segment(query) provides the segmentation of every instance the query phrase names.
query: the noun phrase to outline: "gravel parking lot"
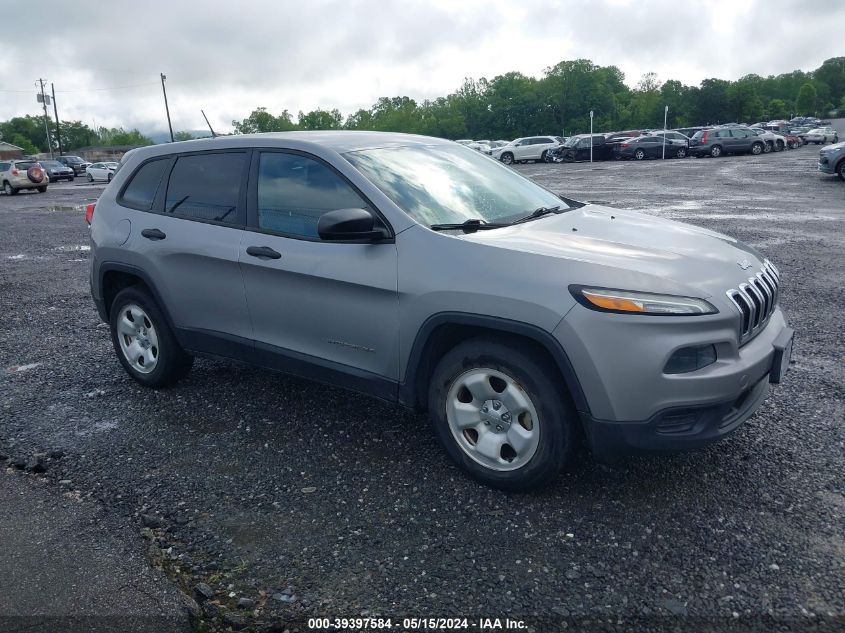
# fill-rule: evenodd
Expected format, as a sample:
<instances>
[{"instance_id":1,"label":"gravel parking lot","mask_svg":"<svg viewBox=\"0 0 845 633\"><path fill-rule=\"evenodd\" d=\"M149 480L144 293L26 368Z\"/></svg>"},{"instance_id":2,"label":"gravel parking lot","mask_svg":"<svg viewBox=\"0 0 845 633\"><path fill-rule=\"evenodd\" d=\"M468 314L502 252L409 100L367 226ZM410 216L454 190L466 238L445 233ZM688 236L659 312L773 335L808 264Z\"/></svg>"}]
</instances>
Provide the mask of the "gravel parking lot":
<instances>
[{"instance_id":1,"label":"gravel parking lot","mask_svg":"<svg viewBox=\"0 0 845 633\"><path fill-rule=\"evenodd\" d=\"M783 275L782 303L796 334L792 369L755 416L728 440L702 451L681 455L631 459L611 467L595 463L587 453L549 489L533 494L507 494L482 487L463 477L438 447L426 419L344 391L246 367L201 359L178 387L156 392L139 387L121 368L88 293L87 230L80 205L95 199L103 187L77 183L51 186L47 193L0 197L0 456L12 461L55 450L43 475L65 490L99 501L110 516L140 530L157 545L149 555L187 595L202 581L216 593L203 606L206 617L225 616L232 628L287 622L291 630L305 630L302 617L409 616L519 617L541 632L587 621L718 630L744 625L747 630L832 630L845 625L845 366L842 353L845 330L845 182L816 173L817 147L764 155L625 163L522 165L515 169L566 196L673 218L727 233L755 246L778 265Z\"/></svg>"}]
</instances>

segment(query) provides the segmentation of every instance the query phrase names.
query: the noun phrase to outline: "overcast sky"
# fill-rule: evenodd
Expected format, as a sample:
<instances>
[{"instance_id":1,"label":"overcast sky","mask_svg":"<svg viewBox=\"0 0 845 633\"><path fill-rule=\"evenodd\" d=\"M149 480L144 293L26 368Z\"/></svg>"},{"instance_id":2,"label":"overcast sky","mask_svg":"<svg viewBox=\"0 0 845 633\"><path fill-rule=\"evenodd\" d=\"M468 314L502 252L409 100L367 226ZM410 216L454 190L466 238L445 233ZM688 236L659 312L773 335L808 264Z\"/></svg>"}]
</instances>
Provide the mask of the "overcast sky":
<instances>
[{"instance_id":1,"label":"overcast sky","mask_svg":"<svg viewBox=\"0 0 845 633\"><path fill-rule=\"evenodd\" d=\"M230 131L232 119L241 119L259 105L274 113L322 108L339 108L344 115L372 105L380 96L406 95L420 101L454 92L465 77L490 78L512 70L539 77L544 69L564 59L587 58L600 65L618 65L632 87L645 72L655 71L661 80L673 78L695 86L706 77L734 79L751 72L764 75L816 68L827 58L845 54L845 3L840 0L685 0L420 0L261 0L237 1L111 0L104 2L65 3L63 11L20 9L4 22L2 38L5 63L0 64L0 121L16 115L40 113L34 83L40 76L55 84L60 117L99 125L137 127L146 132L167 130L159 74L165 73L174 130L204 128L200 107L219 131Z\"/></svg>"}]
</instances>

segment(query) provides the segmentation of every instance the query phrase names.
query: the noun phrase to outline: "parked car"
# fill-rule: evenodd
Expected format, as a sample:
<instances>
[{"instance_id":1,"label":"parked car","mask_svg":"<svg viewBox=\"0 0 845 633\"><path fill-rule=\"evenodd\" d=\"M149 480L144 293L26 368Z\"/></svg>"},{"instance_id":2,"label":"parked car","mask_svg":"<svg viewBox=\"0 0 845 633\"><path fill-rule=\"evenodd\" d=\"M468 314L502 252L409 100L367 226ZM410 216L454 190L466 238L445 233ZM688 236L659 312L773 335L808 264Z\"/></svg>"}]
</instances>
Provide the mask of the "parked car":
<instances>
[{"instance_id":1,"label":"parked car","mask_svg":"<svg viewBox=\"0 0 845 633\"><path fill-rule=\"evenodd\" d=\"M49 182L49 178L39 162L32 160L24 160L16 159L4 160L0 159L0 185L7 195L14 195L25 189L34 189L40 193L46 192Z\"/></svg>"},{"instance_id":2,"label":"parked car","mask_svg":"<svg viewBox=\"0 0 845 633\"><path fill-rule=\"evenodd\" d=\"M820 150L819 157L818 170L824 173L836 174L845 182L845 142L833 144Z\"/></svg>"},{"instance_id":3,"label":"parked car","mask_svg":"<svg viewBox=\"0 0 845 633\"><path fill-rule=\"evenodd\" d=\"M91 165L86 168L86 174L89 182L100 181L110 182L118 167L118 163L114 162L99 162Z\"/></svg>"},{"instance_id":4,"label":"parked car","mask_svg":"<svg viewBox=\"0 0 845 633\"><path fill-rule=\"evenodd\" d=\"M805 141L808 143L823 144L829 142L838 143L838 133L833 128L827 127L825 128L817 128L809 131L805 136Z\"/></svg>"},{"instance_id":5,"label":"parked car","mask_svg":"<svg viewBox=\"0 0 845 633\"><path fill-rule=\"evenodd\" d=\"M685 128L679 128L672 131L678 132L682 134L688 138L692 138L695 133L702 130L707 129L706 127L689 127Z\"/></svg>"},{"instance_id":6,"label":"parked car","mask_svg":"<svg viewBox=\"0 0 845 633\"><path fill-rule=\"evenodd\" d=\"M790 149L796 149L800 147L804 144L803 140L797 135L790 132L785 132L783 135L786 141L787 147Z\"/></svg>"},{"instance_id":7,"label":"parked car","mask_svg":"<svg viewBox=\"0 0 845 633\"><path fill-rule=\"evenodd\" d=\"M496 140L490 142L491 149L496 149L500 147L504 147L510 143L510 141L502 140Z\"/></svg>"},{"instance_id":8,"label":"parked car","mask_svg":"<svg viewBox=\"0 0 845 633\"><path fill-rule=\"evenodd\" d=\"M719 127L702 130L694 134L689 143L689 153L696 157L709 156L718 157L728 153L744 153L749 152L756 155L765 152L765 142L759 138L748 128L736 127Z\"/></svg>"},{"instance_id":9,"label":"parked car","mask_svg":"<svg viewBox=\"0 0 845 633\"><path fill-rule=\"evenodd\" d=\"M681 132L674 130L657 130L648 133L651 136L657 136L661 137L665 136L670 139L681 141L688 147L690 137L686 135Z\"/></svg>"},{"instance_id":10,"label":"parked car","mask_svg":"<svg viewBox=\"0 0 845 633\"><path fill-rule=\"evenodd\" d=\"M654 216L571 201L456 143L406 134L339 131L230 136L132 149L98 201L86 209L91 241L91 292L124 370L137 382L151 389L173 384L189 372L195 354L231 358L352 389L429 413L437 437L456 464L484 483L507 489L530 489L550 480L572 459L584 436L599 457L646 450L685 450L724 438L752 415L789 366L792 336L778 303L780 272L753 248L709 230Z\"/></svg>"},{"instance_id":11,"label":"parked car","mask_svg":"<svg viewBox=\"0 0 845 633\"><path fill-rule=\"evenodd\" d=\"M648 135L628 139L613 145L614 157L618 159L629 159L642 160L648 158L662 158L665 154L665 158L684 158L687 154L687 141L661 136Z\"/></svg>"},{"instance_id":12,"label":"parked car","mask_svg":"<svg viewBox=\"0 0 845 633\"><path fill-rule=\"evenodd\" d=\"M60 162L56 160L41 160L39 162L49 177L50 182L56 182L62 180L66 180L70 182L74 181L74 170Z\"/></svg>"},{"instance_id":13,"label":"parked car","mask_svg":"<svg viewBox=\"0 0 845 633\"><path fill-rule=\"evenodd\" d=\"M541 161L545 161L547 151L560 145L558 141L552 136L535 136L533 137L525 137L516 139L505 146L496 149L492 151L492 157L500 160L506 164L510 164L517 161L524 161L528 160Z\"/></svg>"},{"instance_id":14,"label":"parked car","mask_svg":"<svg viewBox=\"0 0 845 633\"><path fill-rule=\"evenodd\" d=\"M568 137L564 144L549 150L549 162L567 162L590 161L590 156L591 138L592 138L592 156L594 161L613 159L613 144L608 144L605 135L595 133L592 137L588 134Z\"/></svg>"},{"instance_id":15,"label":"parked car","mask_svg":"<svg viewBox=\"0 0 845 633\"><path fill-rule=\"evenodd\" d=\"M58 156L55 160L74 170L74 175L84 175L86 168L92 164L78 156L72 155L66 155L64 156Z\"/></svg>"},{"instance_id":16,"label":"parked car","mask_svg":"<svg viewBox=\"0 0 845 633\"><path fill-rule=\"evenodd\" d=\"M766 145L764 149L766 153L773 151L781 151L787 148L787 142L784 136L767 129L753 127L751 128L747 128L759 138L763 140Z\"/></svg>"},{"instance_id":17,"label":"parked car","mask_svg":"<svg viewBox=\"0 0 845 633\"><path fill-rule=\"evenodd\" d=\"M490 146L490 141L482 140L477 141L473 141L472 143L467 144L467 147L488 155L492 155L492 149Z\"/></svg>"},{"instance_id":18,"label":"parked car","mask_svg":"<svg viewBox=\"0 0 845 633\"><path fill-rule=\"evenodd\" d=\"M464 145L468 145L472 143L474 141L471 139L459 139L454 142Z\"/></svg>"}]
</instances>

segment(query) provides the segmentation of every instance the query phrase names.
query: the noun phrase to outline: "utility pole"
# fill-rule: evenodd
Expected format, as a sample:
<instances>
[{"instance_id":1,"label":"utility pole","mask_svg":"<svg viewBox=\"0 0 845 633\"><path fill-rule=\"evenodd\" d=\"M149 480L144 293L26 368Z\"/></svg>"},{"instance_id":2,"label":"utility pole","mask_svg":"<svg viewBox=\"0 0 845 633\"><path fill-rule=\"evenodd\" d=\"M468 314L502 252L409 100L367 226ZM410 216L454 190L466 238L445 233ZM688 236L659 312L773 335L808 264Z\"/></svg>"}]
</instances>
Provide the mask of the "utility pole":
<instances>
[{"instance_id":1,"label":"utility pole","mask_svg":"<svg viewBox=\"0 0 845 633\"><path fill-rule=\"evenodd\" d=\"M161 80L166 110L170 134L171 142L174 142L174 136L169 112L169 108L167 98L165 84L166 76L161 72Z\"/></svg>"},{"instance_id":2,"label":"utility pole","mask_svg":"<svg viewBox=\"0 0 845 633\"><path fill-rule=\"evenodd\" d=\"M55 91L54 84L51 83L51 88L54 110L56 125L57 138L59 149L59 155L61 156L63 153L63 149L61 137L59 117L58 118L57 105L55 95Z\"/></svg>"},{"instance_id":3,"label":"utility pole","mask_svg":"<svg viewBox=\"0 0 845 633\"><path fill-rule=\"evenodd\" d=\"M45 133L48 147L51 159L53 158L53 151L51 138L49 132L47 108L47 98L44 93L44 79L39 79L41 101L44 113Z\"/></svg>"}]
</instances>

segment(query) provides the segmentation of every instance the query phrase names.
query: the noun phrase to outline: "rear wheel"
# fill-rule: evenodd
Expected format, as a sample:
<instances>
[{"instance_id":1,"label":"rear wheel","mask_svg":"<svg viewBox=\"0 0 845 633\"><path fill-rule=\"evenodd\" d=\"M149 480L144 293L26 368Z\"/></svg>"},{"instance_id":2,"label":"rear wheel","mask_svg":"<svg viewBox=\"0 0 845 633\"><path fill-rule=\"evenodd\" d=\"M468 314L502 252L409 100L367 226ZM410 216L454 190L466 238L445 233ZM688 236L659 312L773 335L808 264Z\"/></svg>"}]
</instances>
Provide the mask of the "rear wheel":
<instances>
[{"instance_id":1,"label":"rear wheel","mask_svg":"<svg viewBox=\"0 0 845 633\"><path fill-rule=\"evenodd\" d=\"M763 150L764 153L768 153L772 151L773 147L772 145L772 141L771 141L766 140L765 143Z\"/></svg>"},{"instance_id":2,"label":"rear wheel","mask_svg":"<svg viewBox=\"0 0 845 633\"><path fill-rule=\"evenodd\" d=\"M501 161L505 164L509 165L513 163L514 159L513 154L509 152L506 152L501 155Z\"/></svg>"},{"instance_id":3,"label":"rear wheel","mask_svg":"<svg viewBox=\"0 0 845 633\"><path fill-rule=\"evenodd\" d=\"M18 194L18 189L13 187L9 182L4 182L3 187L4 192L9 196Z\"/></svg>"},{"instance_id":4,"label":"rear wheel","mask_svg":"<svg viewBox=\"0 0 845 633\"><path fill-rule=\"evenodd\" d=\"M645 158L645 154L644 150L640 149L637 149L634 154L635 159L638 160L642 160Z\"/></svg>"},{"instance_id":5,"label":"rear wheel","mask_svg":"<svg viewBox=\"0 0 845 633\"><path fill-rule=\"evenodd\" d=\"M676 153L676 157L679 158L685 158L687 154L686 149L684 148L679 148Z\"/></svg>"},{"instance_id":6,"label":"rear wheel","mask_svg":"<svg viewBox=\"0 0 845 633\"><path fill-rule=\"evenodd\" d=\"M776 150L779 151L783 151L784 149L784 142L780 140L778 140L776 144Z\"/></svg>"},{"instance_id":7,"label":"rear wheel","mask_svg":"<svg viewBox=\"0 0 845 633\"><path fill-rule=\"evenodd\" d=\"M47 186L39 186L38 188L37 186L37 191L40 193L45 193L47 190Z\"/></svg>"},{"instance_id":8,"label":"rear wheel","mask_svg":"<svg viewBox=\"0 0 845 633\"><path fill-rule=\"evenodd\" d=\"M524 490L537 487L551 480L573 457L578 439L578 421L573 407L561 393L561 385L551 379L557 372L549 361L540 356L527 352L515 342L478 338L461 343L445 355L436 366L429 388L429 410L436 435L451 458L470 475L488 485L509 490Z\"/></svg>"},{"instance_id":9,"label":"rear wheel","mask_svg":"<svg viewBox=\"0 0 845 633\"><path fill-rule=\"evenodd\" d=\"M721 156L723 152L721 146L717 145L713 145L715 146L712 146L710 152L710 156L716 158Z\"/></svg>"},{"instance_id":10,"label":"rear wheel","mask_svg":"<svg viewBox=\"0 0 845 633\"><path fill-rule=\"evenodd\" d=\"M136 286L131 286L120 291L113 301L110 312L110 324L113 346L122 365L129 375L142 385L155 388L172 385L186 375L191 369L193 358L182 349L154 300L146 291Z\"/></svg>"},{"instance_id":11,"label":"rear wheel","mask_svg":"<svg viewBox=\"0 0 845 633\"><path fill-rule=\"evenodd\" d=\"M757 142L756 142L752 144L751 150L751 154L758 155L764 152L764 147L763 143Z\"/></svg>"}]
</instances>

